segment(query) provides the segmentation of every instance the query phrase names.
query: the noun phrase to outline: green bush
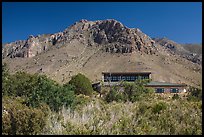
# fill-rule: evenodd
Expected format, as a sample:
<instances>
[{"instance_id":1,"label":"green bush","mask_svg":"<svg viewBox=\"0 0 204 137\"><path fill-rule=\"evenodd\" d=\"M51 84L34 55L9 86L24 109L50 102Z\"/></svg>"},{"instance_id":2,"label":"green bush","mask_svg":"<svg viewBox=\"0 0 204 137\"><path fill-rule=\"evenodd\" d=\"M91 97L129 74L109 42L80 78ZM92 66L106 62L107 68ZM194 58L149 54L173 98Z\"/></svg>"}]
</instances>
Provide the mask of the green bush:
<instances>
[{"instance_id":1,"label":"green bush","mask_svg":"<svg viewBox=\"0 0 204 137\"><path fill-rule=\"evenodd\" d=\"M122 87L114 86L113 86L106 96L105 99L107 102L113 102L111 101L121 102L125 102L129 99L128 98L127 94L123 91L122 91L118 89Z\"/></svg>"},{"instance_id":2,"label":"green bush","mask_svg":"<svg viewBox=\"0 0 204 137\"><path fill-rule=\"evenodd\" d=\"M40 102L41 104L42 102L46 103L50 106L51 110L58 111L63 107L61 106L67 106L65 107L71 106L75 98L74 91L72 90L73 88L71 85L67 86L62 86L53 82L52 80L48 79L47 78L43 76L39 76L39 79L38 84L36 90L32 92L32 93L28 98L27 103L32 106L34 107L38 107Z\"/></svg>"},{"instance_id":3,"label":"green bush","mask_svg":"<svg viewBox=\"0 0 204 137\"><path fill-rule=\"evenodd\" d=\"M22 104L23 100L20 98L3 97L2 106L3 106L2 121L2 134L7 135L30 135L37 134L41 133L46 124L47 118L47 114L43 112L46 110L42 110L38 108L32 108L28 107L24 104Z\"/></svg>"},{"instance_id":4,"label":"green bush","mask_svg":"<svg viewBox=\"0 0 204 137\"><path fill-rule=\"evenodd\" d=\"M173 100L178 99L180 98L178 94L174 94L172 98Z\"/></svg>"},{"instance_id":5,"label":"green bush","mask_svg":"<svg viewBox=\"0 0 204 137\"><path fill-rule=\"evenodd\" d=\"M160 103L155 104L152 109L153 113L156 113L154 114L159 113L161 112L161 111L166 109L167 108L167 104L163 102L158 102Z\"/></svg>"},{"instance_id":6,"label":"green bush","mask_svg":"<svg viewBox=\"0 0 204 137\"><path fill-rule=\"evenodd\" d=\"M199 88L195 88L197 87L190 86L189 89L189 95L187 96L188 100L198 101L202 100L202 90Z\"/></svg>"},{"instance_id":7,"label":"green bush","mask_svg":"<svg viewBox=\"0 0 204 137\"><path fill-rule=\"evenodd\" d=\"M117 92L115 89L111 89L106 96L105 99L107 102L111 102L115 100Z\"/></svg>"},{"instance_id":8,"label":"green bush","mask_svg":"<svg viewBox=\"0 0 204 137\"><path fill-rule=\"evenodd\" d=\"M8 95L9 93L9 91L11 80L9 72L9 70L6 63L2 64L2 95Z\"/></svg>"},{"instance_id":9,"label":"green bush","mask_svg":"<svg viewBox=\"0 0 204 137\"><path fill-rule=\"evenodd\" d=\"M71 85L63 86L48 78L44 75L33 74L29 74L25 72L18 72L13 75L8 76L8 80L4 80L3 83L3 95L13 96L17 97L18 96L25 98L25 102L27 106L38 107L41 103L45 103L49 105L52 110L58 111L63 105L67 106L71 106L73 102L75 97L74 93L73 88Z\"/></svg>"},{"instance_id":10,"label":"green bush","mask_svg":"<svg viewBox=\"0 0 204 137\"><path fill-rule=\"evenodd\" d=\"M147 110L151 108L150 105L145 102L141 102L139 106L139 112L142 114L144 114Z\"/></svg>"},{"instance_id":11,"label":"green bush","mask_svg":"<svg viewBox=\"0 0 204 137\"><path fill-rule=\"evenodd\" d=\"M73 102L72 106L70 107L74 109L78 107L83 107L81 106L86 105L92 101L92 99L88 96L81 94L79 96L78 94Z\"/></svg>"},{"instance_id":12,"label":"green bush","mask_svg":"<svg viewBox=\"0 0 204 137\"><path fill-rule=\"evenodd\" d=\"M73 85L74 86L74 90L75 94L81 94L88 95L92 95L93 89L92 90L92 85L89 79L84 75L80 73L72 77L70 81L68 82L70 83L65 84L65 86L69 84Z\"/></svg>"},{"instance_id":13,"label":"green bush","mask_svg":"<svg viewBox=\"0 0 204 137\"><path fill-rule=\"evenodd\" d=\"M114 86L106 96L105 100L108 102L116 101L119 102L124 102L129 101L133 102L141 100L145 98L150 98L152 91L151 89L147 88L144 85L150 80L138 80L133 83L127 82L120 83L122 85L118 86ZM121 86L124 87L124 88L121 92L120 87Z\"/></svg>"}]
</instances>

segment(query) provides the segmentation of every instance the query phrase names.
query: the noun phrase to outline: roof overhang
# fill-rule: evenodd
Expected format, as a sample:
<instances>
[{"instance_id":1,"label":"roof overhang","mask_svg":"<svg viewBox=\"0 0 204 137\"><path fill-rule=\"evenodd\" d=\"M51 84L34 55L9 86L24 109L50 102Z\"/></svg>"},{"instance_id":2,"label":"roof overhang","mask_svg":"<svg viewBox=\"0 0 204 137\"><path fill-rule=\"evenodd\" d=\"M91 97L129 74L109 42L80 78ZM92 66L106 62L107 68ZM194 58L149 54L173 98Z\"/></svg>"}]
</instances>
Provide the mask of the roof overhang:
<instances>
[{"instance_id":1,"label":"roof overhang","mask_svg":"<svg viewBox=\"0 0 204 137\"><path fill-rule=\"evenodd\" d=\"M151 82L149 83L148 83L144 86L149 87L186 87L187 85L183 83L179 84L180 83L174 83L160 82Z\"/></svg>"},{"instance_id":2,"label":"roof overhang","mask_svg":"<svg viewBox=\"0 0 204 137\"><path fill-rule=\"evenodd\" d=\"M102 74L117 74L121 75L126 74L151 74L151 72L102 72Z\"/></svg>"}]
</instances>

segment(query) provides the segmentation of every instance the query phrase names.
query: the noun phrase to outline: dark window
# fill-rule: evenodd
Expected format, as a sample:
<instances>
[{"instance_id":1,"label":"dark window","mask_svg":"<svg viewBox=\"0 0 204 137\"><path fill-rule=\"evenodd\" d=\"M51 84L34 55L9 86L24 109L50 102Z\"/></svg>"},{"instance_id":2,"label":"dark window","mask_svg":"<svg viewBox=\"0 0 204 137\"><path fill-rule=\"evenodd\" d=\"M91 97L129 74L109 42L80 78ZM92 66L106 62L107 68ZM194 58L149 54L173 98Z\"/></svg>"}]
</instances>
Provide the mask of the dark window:
<instances>
[{"instance_id":1,"label":"dark window","mask_svg":"<svg viewBox=\"0 0 204 137\"><path fill-rule=\"evenodd\" d=\"M107 76L104 77L104 82L109 82L111 79L111 77Z\"/></svg>"},{"instance_id":2,"label":"dark window","mask_svg":"<svg viewBox=\"0 0 204 137\"><path fill-rule=\"evenodd\" d=\"M131 81L135 81L136 79L136 77L134 76L132 76L130 77Z\"/></svg>"},{"instance_id":3,"label":"dark window","mask_svg":"<svg viewBox=\"0 0 204 137\"><path fill-rule=\"evenodd\" d=\"M126 79L128 81L132 80L131 79L130 76L127 76Z\"/></svg>"},{"instance_id":4,"label":"dark window","mask_svg":"<svg viewBox=\"0 0 204 137\"><path fill-rule=\"evenodd\" d=\"M155 91L156 89L156 93L164 93L164 88L156 88Z\"/></svg>"},{"instance_id":5,"label":"dark window","mask_svg":"<svg viewBox=\"0 0 204 137\"><path fill-rule=\"evenodd\" d=\"M145 79L149 79L149 77L147 76L145 76Z\"/></svg>"},{"instance_id":6,"label":"dark window","mask_svg":"<svg viewBox=\"0 0 204 137\"><path fill-rule=\"evenodd\" d=\"M124 76L122 76L122 80L126 80L126 77Z\"/></svg>"},{"instance_id":7,"label":"dark window","mask_svg":"<svg viewBox=\"0 0 204 137\"><path fill-rule=\"evenodd\" d=\"M145 79L145 76L141 76L141 79Z\"/></svg>"},{"instance_id":8,"label":"dark window","mask_svg":"<svg viewBox=\"0 0 204 137\"><path fill-rule=\"evenodd\" d=\"M117 81L117 79L118 81L117 76L113 76L112 79L112 81Z\"/></svg>"},{"instance_id":9,"label":"dark window","mask_svg":"<svg viewBox=\"0 0 204 137\"><path fill-rule=\"evenodd\" d=\"M113 81L113 76L110 76L111 81Z\"/></svg>"},{"instance_id":10,"label":"dark window","mask_svg":"<svg viewBox=\"0 0 204 137\"><path fill-rule=\"evenodd\" d=\"M117 76L117 80L120 81L121 80L121 76Z\"/></svg>"},{"instance_id":11,"label":"dark window","mask_svg":"<svg viewBox=\"0 0 204 137\"><path fill-rule=\"evenodd\" d=\"M142 79L142 77L140 76L138 76L138 79Z\"/></svg>"},{"instance_id":12,"label":"dark window","mask_svg":"<svg viewBox=\"0 0 204 137\"><path fill-rule=\"evenodd\" d=\"M172 93L178 93L179 91L179 89L177 88L171 88L170 91Z\"/></svg>"},{"instance_id":13,"label":"dark window","mask_svg":"<svg viewBox=\"0 0 204 137\"><path fill-rule=\"evenodd\" d=\"M108 81L108 77L106 76L104 76L104 82L107 82Z\"/></svg>"}]
</instances>

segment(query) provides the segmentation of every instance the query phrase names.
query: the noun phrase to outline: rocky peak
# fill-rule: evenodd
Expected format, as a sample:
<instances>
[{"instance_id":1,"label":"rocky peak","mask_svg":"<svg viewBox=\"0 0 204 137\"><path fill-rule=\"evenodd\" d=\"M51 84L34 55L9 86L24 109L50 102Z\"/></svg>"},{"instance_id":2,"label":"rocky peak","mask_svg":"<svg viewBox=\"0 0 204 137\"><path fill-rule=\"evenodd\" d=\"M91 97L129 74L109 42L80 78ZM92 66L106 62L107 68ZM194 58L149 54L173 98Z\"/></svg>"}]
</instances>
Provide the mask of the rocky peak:
<instances>
[{"instance_id":1,"label":"rocky peak","mask_svg":"<svg viewBox=\"0 0 204 137\"><path fill-rule=\"evenodd\" d=\"M89 42L88 43L88 45L93 45L97 44L103 46L105 51L107 52L126 53L130 53L133 51L139 51L152 54L156 51L156 49L154 43L156 43L152 39L137 28L133 29L131 29L125 26L120 22L116 20L112 19L103 20L91 21L90 21L83 19L77 22L76 22L71 26L64 30L62 35L59 35L59 37L60 38L55 38L54 43L57 44L64 43L68 42L73 39L77 39L83 43ZM55 36L56 37L56 33Z\"/></svg>"},{"instance_id":2,"label":"rocky peak","mask_svg":"<svg viewBox=\"0 0 204 137\"><path fill-rule=\"evenodd\" d=\"M73 39L77 39L81 43L89 45L89 46L98 45L102 46L104 51L108 52L121 53L130 53L134 51L138 51L142 53L152 54L155 53L156 49L154 45L155 41L145 34L140 30L136 28L135 29L131 29L125 26L120 22L116 20L112 19L92 21L87 20L83 19L73 24L62 32L54 33L56 34L40 35L36 36L30 35L26 41L22 42L17 42L8 44L10 48L2 50L2 57L31 57L35 56L40 53L46 51L51 46L55 46L60 47L69 44Z\"/></svg>"}]
</instances>

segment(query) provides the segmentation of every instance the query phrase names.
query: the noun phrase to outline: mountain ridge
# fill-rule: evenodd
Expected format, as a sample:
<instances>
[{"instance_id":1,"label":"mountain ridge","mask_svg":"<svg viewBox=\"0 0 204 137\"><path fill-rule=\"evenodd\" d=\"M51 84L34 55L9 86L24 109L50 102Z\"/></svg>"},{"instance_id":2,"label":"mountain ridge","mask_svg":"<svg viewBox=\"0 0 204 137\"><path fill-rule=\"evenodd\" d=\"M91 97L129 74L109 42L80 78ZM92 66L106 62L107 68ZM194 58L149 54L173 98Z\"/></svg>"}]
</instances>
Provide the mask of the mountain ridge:
<instances>
[{"instance_id":1,"label":"mountain ridge","mask_svg":"<svg viewBox=\"0 0 204 137\"><path fill-rule=\"evenodd\" d=\"M159 81L173 82L177 83L181 81L191 85L195 85L199 86L202 85L202 79L201 75L202 71L202 56L193 54L190 53L179 44L167 39L154 39L143 33L140 29L134 28L129 28L114 19L93 21L88 21L83 19L77 22L60 32L52 34L44 34L36 36L30 35L27 40L16 41L5 45L2 51L3 62L7 62L9 64L11 72L22 71L26 71L30 73L42 73L61 83L66 83L74 75L80 72L84 73L93 81L97 81L101 79L101 72L106 71L151 71L153 74L153 79Z\"/></svg>"},{"instance_id":2,"label":"mountain ridge","mask_svg":"<svg viewBox=\"0 0 204 137\"><path fill-rule=\"evenodd\" d=\"M3 58L8 56L13 57L32 57L46 50L49 46L53 46L57 44L59 46L63 45L64 43L69 42L73 39L77 39L82 43L88 40L88 44L91 45L96 44L105 45L105 50L108 52L118 52L122 53L127 52L131 52L134 50L143 51L147 53L156 51L154 45L153 47L154 41L150 37L143 33L138 29L131 29L125 26L121 23L113 19L107 20L100 20L94 21L81 20L68 27L64 31L46 35L44 34L36 36L30 35L27 40L22 40L9 43L4 46L7 47L13 47L13 49L9 51L10 50L4 50L2 56ZM36 47L42 47L40 48L34 48ZM31 53L29 53L29 49ZM40 44L43 43L44 45Z\"/></svg>"}]
</instances>

